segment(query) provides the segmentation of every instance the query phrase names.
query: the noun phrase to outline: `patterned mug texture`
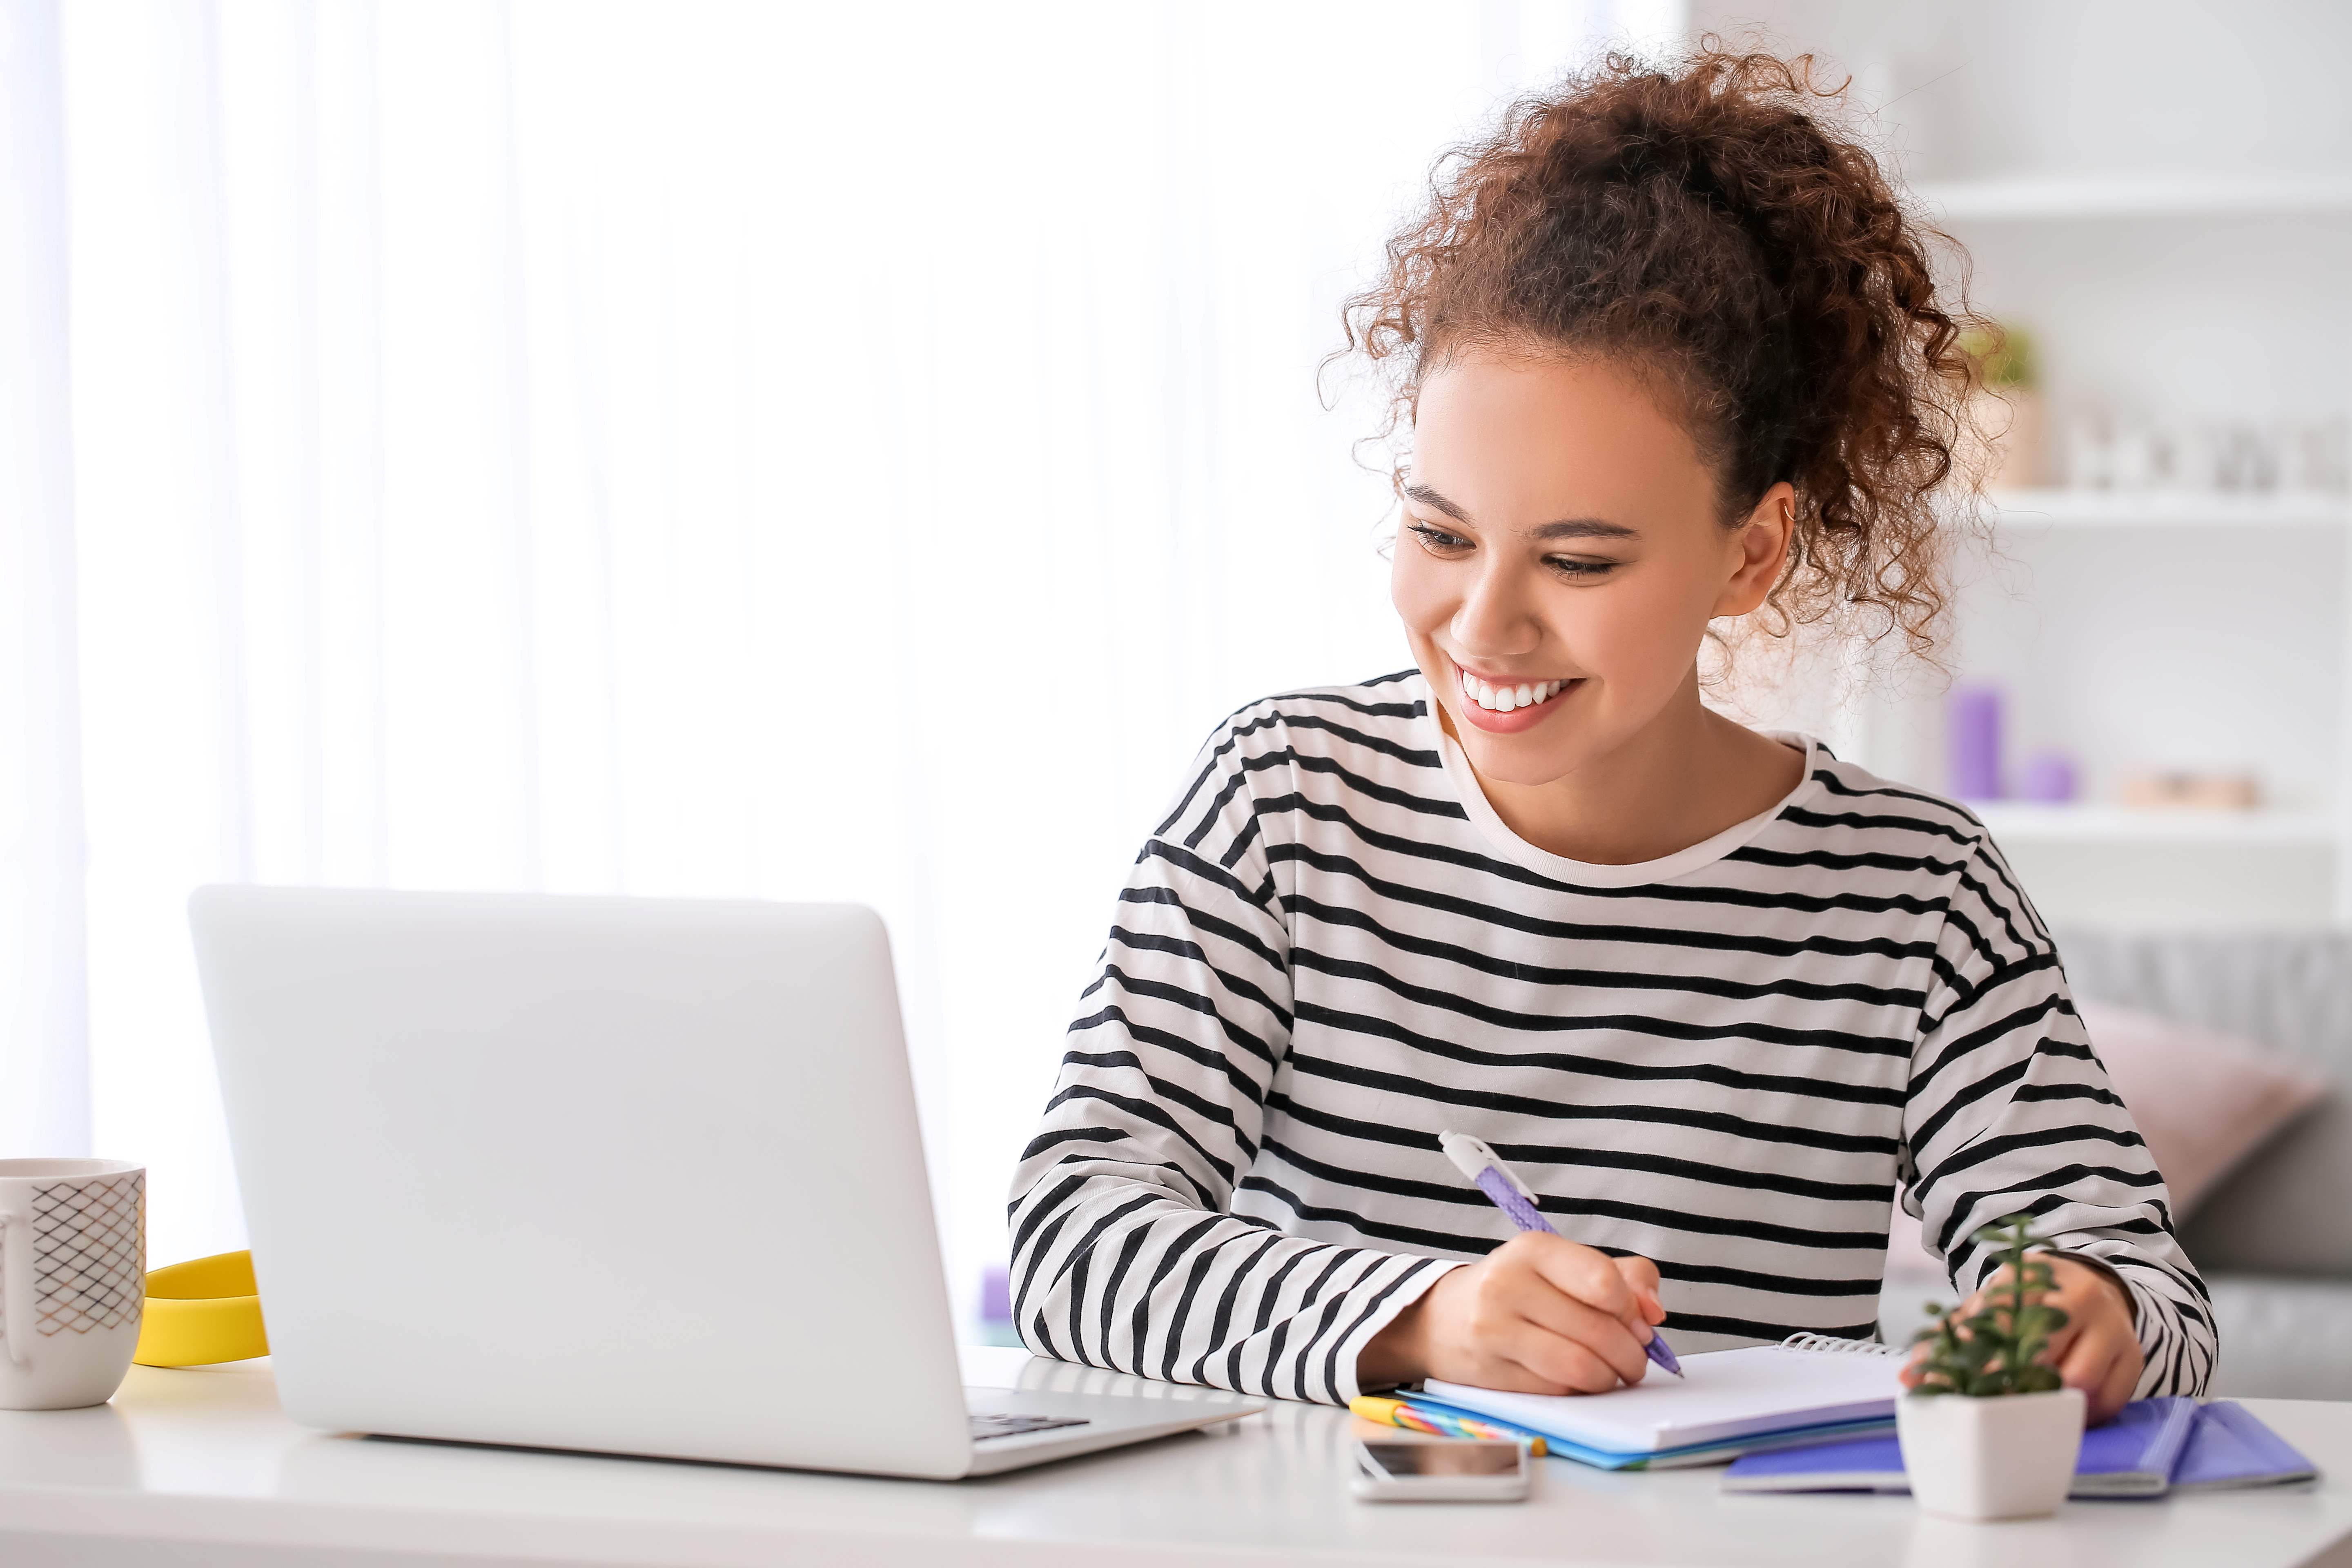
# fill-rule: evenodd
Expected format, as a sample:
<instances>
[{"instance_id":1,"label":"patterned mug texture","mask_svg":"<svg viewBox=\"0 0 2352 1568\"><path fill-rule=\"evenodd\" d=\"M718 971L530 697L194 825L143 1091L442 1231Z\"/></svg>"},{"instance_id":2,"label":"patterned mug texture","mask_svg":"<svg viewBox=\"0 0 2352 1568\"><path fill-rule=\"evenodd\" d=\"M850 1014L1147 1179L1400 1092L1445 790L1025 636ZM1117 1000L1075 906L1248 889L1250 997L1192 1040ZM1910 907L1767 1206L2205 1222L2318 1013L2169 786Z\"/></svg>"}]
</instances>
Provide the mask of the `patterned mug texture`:
<instances>
[{"instance_id":1,"label":"patterned mug texture","mask_svg":"<svg viewBox=\"0 0 2352 1568\"><path fill-rule=\"evenodd\" d=\"M58 1409L100 1405L110 1398L128 1371L140 1335L145 1267L145 1168L121 1160L58 1158L0 1160L0 1409Z\"/></svg>"}]
</instances>

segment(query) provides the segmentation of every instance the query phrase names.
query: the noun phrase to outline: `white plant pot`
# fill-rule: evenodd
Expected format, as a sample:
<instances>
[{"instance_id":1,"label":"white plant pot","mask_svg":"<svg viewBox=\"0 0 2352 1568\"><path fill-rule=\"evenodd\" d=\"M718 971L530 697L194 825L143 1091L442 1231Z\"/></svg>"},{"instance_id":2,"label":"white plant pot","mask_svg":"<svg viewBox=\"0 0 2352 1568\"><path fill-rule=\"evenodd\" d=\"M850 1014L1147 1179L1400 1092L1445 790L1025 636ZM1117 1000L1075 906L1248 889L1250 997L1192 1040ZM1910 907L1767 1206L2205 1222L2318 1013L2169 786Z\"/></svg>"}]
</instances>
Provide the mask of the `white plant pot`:
<instances>
[{"instance_id":1,"label":"white plant pot","mask_svg":"<svg viewBox=\"0 0 2352 1568\"><path fill-rule=\"evenodd\" d=\"M2084 1423L2085 1397L2080 1389L2063 1389L2047 1393L1978 1398L1954 1394L1905 1395L1896 1401L1897 1432L1912 1493L1921 1510L1948 1518L1979 1521L2044 1517L2057 1510L2073 1479Z\"/></svg>"}]
</instances>

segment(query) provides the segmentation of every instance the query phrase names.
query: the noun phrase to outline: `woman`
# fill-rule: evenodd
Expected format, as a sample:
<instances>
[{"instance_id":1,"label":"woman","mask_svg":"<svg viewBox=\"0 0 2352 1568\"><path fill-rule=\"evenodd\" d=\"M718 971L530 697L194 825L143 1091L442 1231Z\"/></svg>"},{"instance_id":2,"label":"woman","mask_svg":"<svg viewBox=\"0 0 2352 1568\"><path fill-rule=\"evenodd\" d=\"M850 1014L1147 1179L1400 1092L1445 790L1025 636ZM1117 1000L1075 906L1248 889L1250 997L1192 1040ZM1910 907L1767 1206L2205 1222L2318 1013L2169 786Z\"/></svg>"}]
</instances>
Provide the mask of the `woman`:
<instances>
[{"instance_id":1,"label":"woman","mask_svg":"<svg viewBox=\"0 0 2352 1568\"><path fill-rule=\"evenodd\" d=\"M1680 1352L1874 1329L1892 1204L1919 1214L1959 1289L1981 1288L1991 1264L1971 1233L2016 1210L2051 1238L2063 1330L2053 1357L2099 1419L2136 1395L2201 1393L2217 1351L2205 1289L2174 1237L2164 1184L2088 1045L2050 937L1979 823L1955 805L1884 782L1802 736L1756 733L1702 706L1697 653L1718 620L1778 632L1828 615L1871 616L1927 654L1946 592L1933 490L1948 482L1969 371L1915 227L1866 152L1820 125L1804 64L1705 52L1672 76L1620 60L1512 111L1498 134L1442 166L1430 211L1391 241L1384 281L1349 307L1350 343L1402 370L1398 411L1412 432L1391 586L1415 670L1251 704L1222 724L1135 868L1012 1205L1016 1321L1034 1351L1155 1376L1320 1401L1422 1376L1535 1392L1600 1392L1644 1375L1643 1343L1663 1325ZM1448 1128L1485 1138L1534 1186L1561 1236L1521 1235L1453 1172L1436 1140Z\"/></svg>"}]
</instances>

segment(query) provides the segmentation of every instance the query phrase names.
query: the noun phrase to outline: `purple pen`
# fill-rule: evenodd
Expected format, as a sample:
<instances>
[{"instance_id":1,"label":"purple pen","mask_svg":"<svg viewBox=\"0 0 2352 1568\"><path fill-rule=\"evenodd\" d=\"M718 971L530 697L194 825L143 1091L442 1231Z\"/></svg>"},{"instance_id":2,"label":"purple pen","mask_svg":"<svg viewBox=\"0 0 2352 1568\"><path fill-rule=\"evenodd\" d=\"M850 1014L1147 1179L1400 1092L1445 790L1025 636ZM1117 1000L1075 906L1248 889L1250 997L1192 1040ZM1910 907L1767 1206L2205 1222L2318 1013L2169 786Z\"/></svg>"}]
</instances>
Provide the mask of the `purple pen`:
<instances>
[{"instance_id":1,"label":"purple pen","mask_svg":"<svg viewBox=\"0 0 2352 1568\"><path fill-rule=\"evenodd\" d=\"M1540 1214L1535 1194L1485 1142L1475 1137L1449 1131L1439 1134L1440 1147L1459 1171L1484 1193L1521 1230L1559 1234ZM1684 1375L1673 1351L1654 1330L1643 1348L1648 1360L1677 1377Z\"/></svg>"}]
</instances>

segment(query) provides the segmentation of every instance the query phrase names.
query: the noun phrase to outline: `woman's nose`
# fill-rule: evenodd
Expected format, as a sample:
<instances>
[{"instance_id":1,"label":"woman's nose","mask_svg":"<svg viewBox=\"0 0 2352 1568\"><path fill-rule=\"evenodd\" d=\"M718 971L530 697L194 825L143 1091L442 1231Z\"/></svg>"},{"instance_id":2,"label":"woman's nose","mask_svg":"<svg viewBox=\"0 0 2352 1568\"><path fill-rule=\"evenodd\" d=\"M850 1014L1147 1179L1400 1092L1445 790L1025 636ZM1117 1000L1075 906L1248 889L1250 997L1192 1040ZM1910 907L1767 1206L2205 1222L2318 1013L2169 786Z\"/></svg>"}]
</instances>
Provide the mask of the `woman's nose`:
<instances>
[{"instance_id":1,"label":"woman's nose","mask_svg":"<svg viewBox=\"0 0 2352 1568\"><path fill-rule=\"evenodd\" d=\"M1482 571L1453 616L1450 629L1456 647L1463 653L1486 658L1506 658L1533 653L1541 639L1541 628L1533 614L1527 585L1518 580L1521 574L1505 568Z\"/></svg>"}]
</instances>

